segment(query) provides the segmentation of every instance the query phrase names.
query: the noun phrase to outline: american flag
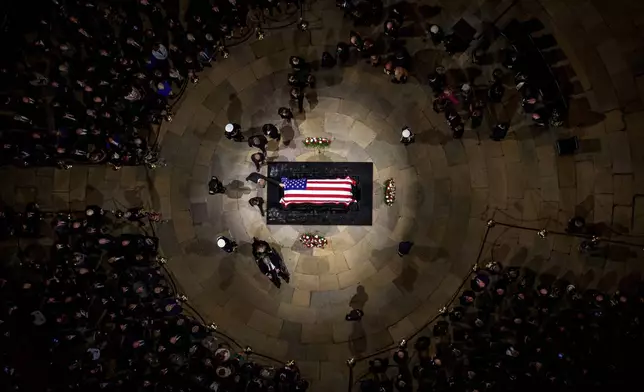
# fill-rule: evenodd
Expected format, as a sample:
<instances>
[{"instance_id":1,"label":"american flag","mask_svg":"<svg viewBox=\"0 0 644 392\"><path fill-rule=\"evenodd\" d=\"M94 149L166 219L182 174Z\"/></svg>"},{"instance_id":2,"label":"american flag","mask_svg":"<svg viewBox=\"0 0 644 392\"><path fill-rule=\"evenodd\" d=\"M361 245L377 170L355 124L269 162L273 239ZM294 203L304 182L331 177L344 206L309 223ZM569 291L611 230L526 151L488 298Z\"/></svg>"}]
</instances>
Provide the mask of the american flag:
<instances>
[{"instance_id":1,"label":"american flag","mask_svg":"<svg viewBox=\"0 0 644 392\"><path fill-rule=\"evenodd\" d=\"M343 204L348 205L354 202L352 187L356 182L349 177L344 178L330 179L294 179L282 178L281 182L284 184L284 195L280 202L284 207L290 204Z\"/></svg>"}]
</instances>

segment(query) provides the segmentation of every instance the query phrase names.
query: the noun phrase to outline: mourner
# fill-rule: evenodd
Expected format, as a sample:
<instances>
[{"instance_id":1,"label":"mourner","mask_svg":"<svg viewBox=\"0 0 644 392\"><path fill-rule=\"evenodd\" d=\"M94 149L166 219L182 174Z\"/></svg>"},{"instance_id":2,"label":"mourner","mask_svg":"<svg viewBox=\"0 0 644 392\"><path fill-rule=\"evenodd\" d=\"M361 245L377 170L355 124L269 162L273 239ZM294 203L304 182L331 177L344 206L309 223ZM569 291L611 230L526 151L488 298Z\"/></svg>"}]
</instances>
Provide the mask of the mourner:
<instances>
[{"instance_id":1,"label":"mourner","mask_svg":"<svg viewBox=\"0 0 644 392\"><path fill-rule=\"evenodd\" d=\"M263 135L254 135L250 137L249 136L248 143L249 147L252 147L257 148L265 155L267 155L267 152L266 147L268 143L267 137ZM266 136L270 136L270 134Z\"/></svg>"},{"instance_id":2,"label":"mourner","mask_svg":"<svg viewBox=\"0 0 644 392\"><path fill-rule=\"evenodd\" d=\"M223 184L217 177L213 176L212 176L208 183L209 194L225 193L226 189L223 185Z\"/></svg>"},{"instance_id":3,"label":"mourner","mask_svg":"<svg viewBox=\"0 0 644 392\"><path fill-rule=\"evenodd\" d=\"M294 72L304 71L308 70L305 60L300 57L296 56L291 56L289 60L289 63Z\"/></svg>"},{"instance_id":4,"label":"mourner","mask_svg":"<svg viewBox=\"0 0 644 392\"><path fill-rule=\"evenodd\" d=\"M446 82L445 71L443 67L438 67L433 73L429 75L428 80L430 86L435 96L441 95L446 86Z\"/></svg>"},{"instance_id":5,"label":"mourner","mask_svg":"<svg viewBox=\"0 0 644 392\"><path fill-rule=\"evenodd\" d=\"M495 141L500 141L506 137L509 130L509 124L505 122L501 122L496 125L495 126L492 131L490 138Z\"/></svg>"},{"instance_id":6,"label":"mourner","mask_svg":"<svg viewBox=\"0 0 644 392\"><path fill-rule=\"evenodd\" d=\"M265 136L273 140L277 140L278 142L281 138L281 135L278 129L275 125L271 124L264 124L262 127L262 131Z\"/></svg>"},{"instance_id":7,"label":"mourner","mask_svg":"<svg viewBox=\"0 0 644 392\"><path fill-rule=\"evenodd\" d=\"M492 84L488 90L488 96L491 102L497 103L501 102L505 91L505 88L500 80L495 80Z\"/></svg>"},{"instance_id":8,"label":"mourner","mask_svg":"<svg viewBox=\"0 0 644 392\"><path fill-rule=\"evenodd\" d=\"M470 104L469 110L470 112L471 125L472 129L478 128L482 123L483 118L483 114L485 106L482 100L477 100Z\"/></svg>"},{"instance_id":9,"label":"mourner","mask_svg":"<svg viewBox=\"0 0 644 392\"><path fill-rule=\"evenodd\" d=\"M282 120L284 120L290 122L293 118L294 117L292 112L289 108L285 107L280 107L278 110L278 114Z\"/></svg>"},{"instance_id":10,"label":"mourner","mask_svg":"<svg viewBox=\"0 0 644 392\"><path fill-rule=\"evenodd\" d=\"M290 92L290 96L291 100L295 102L297 106L300 113L304 112L303 102L304 104L304 94L301 88L295 87L293 87Z\"/></svg>"},{"instance_id":11,"label":"mourner","mask_svg":"<svg viewBox=\"0 0 644 392\"><path fill-rule=\"evenodd\" d=\"M261 153L255 153L251 155L251 160L256 167L256 171L260 171L262 165L266 163L266 158L265 154Z\"/></svg>"},{"instance_id":12,"label":"mourner","mask_svg":"<svg viewBox=\"0 0 644 392\"><path fill-rule=\"evenodd\" d=\"M325 51L325 52L322 53L321 60L321 67L326 68L330 68L334 67L336 63L335 59L331 53Z\"/></svg>"},{"instance_id":13,"label":"mourner","mask_svg":"<svg viewBox=\"0 0 644 392\"><path fill-rule=\"evenodd\" d=\"M264 206L264 199L261 197L254 197L250 199L249 200L249 205L252 207L258 207L259 210L262 217L266 216L265 215Z\"/></svg>"}]
</instances>

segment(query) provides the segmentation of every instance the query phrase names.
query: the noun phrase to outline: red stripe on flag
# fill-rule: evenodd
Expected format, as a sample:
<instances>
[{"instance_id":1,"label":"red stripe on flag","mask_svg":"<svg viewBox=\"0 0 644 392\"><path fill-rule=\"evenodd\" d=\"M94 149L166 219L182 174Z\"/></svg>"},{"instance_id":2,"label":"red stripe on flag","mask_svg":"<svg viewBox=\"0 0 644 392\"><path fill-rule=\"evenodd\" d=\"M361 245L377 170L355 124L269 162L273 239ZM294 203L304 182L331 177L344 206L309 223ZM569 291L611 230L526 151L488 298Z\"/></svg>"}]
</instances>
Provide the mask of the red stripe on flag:
<instances>
[{"instance_id":1,"label":"red stripe on flag","mask_svg":"<svg viewBox=\"0 0 644 392\"><path fill-rule=\"evenodd\" d=\"M344 193L325 193L321 194L304 192L298 191L289 192L284 194L284 198L295 197L306 197L325 198L323 197L332 198L351 198L351 196Z\"/></svg>"},{"instance_id":2,"label":"red stripe on flag","mask_svg":"<svg viewBox=\"0 0 644 392\"><path fill-rule=\"evenodd\" d=\"M307 185L305 189L292 189L284 190L284 196L281 201L282 205L297 204L339 204L348 205L355 202L351 193L351 188L347 185L354 185L355 181L348 177L343 179L333 179L325 180L317 179L307 180Z\"/></svg>"},{"instance_id":3,"label":"red stripe on flag","mask_svg":"<svg viewBox=\"0 0 644 392\"><path fill-rule=\"evenodd\" d=\"M352 200L345 202L317 201L291 201L291 202L283 200L282 204L284 205L295 204L339 204L348 205L354 202L354 200Z\"/></svg>"},{"instance_id":4,"label":"red stripe on flag","mask_svg":"<svg viewBox=\"0 0 644 392\"><path fill-rule=\"evenodd\" d=\"M349 183L353 183L353 180L349 178L344 178L346 179L325 180L307 180L307 183Z\"/></svg>"}]
</instances>

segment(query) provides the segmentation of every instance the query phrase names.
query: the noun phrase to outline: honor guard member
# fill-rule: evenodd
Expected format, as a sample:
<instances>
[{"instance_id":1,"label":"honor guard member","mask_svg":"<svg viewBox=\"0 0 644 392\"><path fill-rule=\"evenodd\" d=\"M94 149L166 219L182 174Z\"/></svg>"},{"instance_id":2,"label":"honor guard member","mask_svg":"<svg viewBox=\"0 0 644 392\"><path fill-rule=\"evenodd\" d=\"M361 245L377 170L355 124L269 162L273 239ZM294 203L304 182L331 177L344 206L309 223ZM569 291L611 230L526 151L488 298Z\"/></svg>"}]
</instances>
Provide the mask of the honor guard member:
<instances>
[{"instance_id":1,"label":"honor guard member","mask_svg":"<svg viewBox=\"0 0 644 392\"><path fill-rule=\"evenodd\" d=\"M228 253L231 253L236 251L238 246L238 244L234 241L224 236L218 236L216 242L218 247L224 251Z\"/></svg>"},{"instance_id":2,"label":"honor guard member","mask_svg":"<svg viewBox=\"0 0 644 392\"><path fill-rule=\"evenodd\" d=\"M402 129L400 142L406 146L414 142L415 135L414 137L414 135L409 127L406 126Z\"/></svg>"},{"instance_id":3,"label":"honor guard member","mask_svg":"<svg viewBox=\"0 0 644 392\"><path fill-rule=\"evenodd\" d=\"M230 123L225 126L225 135L229 140L233 140L239 142L243 141L244 137L241 132L241 126L237 124Z\"/></svg>"},{"instance_id":4,"label":"honor guard member","mask_svg":"<svg viewBox=\"0 0 644 392\"><path fill-rule=\"evenodd\" d=\"M444 33L441 28L437 25L432 25L429 31L430 37L434 45L436 46L440 45L443 41L444 37Z\"/></svg>"}]
</instances>

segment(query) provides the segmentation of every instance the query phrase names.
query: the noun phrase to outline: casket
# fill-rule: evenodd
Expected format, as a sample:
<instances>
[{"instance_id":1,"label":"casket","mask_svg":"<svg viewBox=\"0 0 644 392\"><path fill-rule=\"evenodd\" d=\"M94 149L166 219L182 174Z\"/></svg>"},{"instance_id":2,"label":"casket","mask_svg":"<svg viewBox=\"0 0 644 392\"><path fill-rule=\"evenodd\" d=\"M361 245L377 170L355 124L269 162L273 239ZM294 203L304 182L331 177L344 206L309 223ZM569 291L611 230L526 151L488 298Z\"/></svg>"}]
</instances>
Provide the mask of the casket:
<instances>
[{"instance_id":1,"label":"casket","mask_svg":"<svg viewBox=\"0 0 644 392\"><path fill-rule=\"evenodd\" d=\"M280 203L284 208L294 208L327 207L347 209L359 200L359 190L356 180L350 177L340 178L281 178L282 185Z\"/></svg>"}]
</instances>

